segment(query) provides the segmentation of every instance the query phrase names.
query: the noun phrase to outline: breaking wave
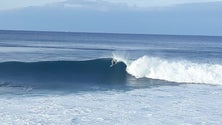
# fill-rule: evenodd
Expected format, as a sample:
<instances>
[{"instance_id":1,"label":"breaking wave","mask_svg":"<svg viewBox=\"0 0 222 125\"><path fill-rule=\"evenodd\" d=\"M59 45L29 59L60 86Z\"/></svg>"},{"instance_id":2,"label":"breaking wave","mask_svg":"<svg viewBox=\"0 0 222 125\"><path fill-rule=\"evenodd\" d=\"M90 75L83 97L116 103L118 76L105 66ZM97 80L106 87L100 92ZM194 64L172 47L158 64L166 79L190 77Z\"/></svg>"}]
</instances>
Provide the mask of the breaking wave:
<instances>
[{"instance_id":1,"label":"breaking wave","mask_svg":"<svg viewBox=\"0 0 222 125\"><path fill-rule=\"evenodd\" d=\"M144 78L157 79L181 83L196 83L215 84L222 84L222 64L199 63L195 63L190 61L184 60L171 60L163 59L155 57L144 56L132 61L116 56L113 57L119 62L124 62L127 66L126 71L133 76L137 78Z\"/></svg>"},{"instance_id":2,"label":"breaking wave","mask_svg":"<svg viewBox=\"0 0 222 125\"><path fill-rule=\"evenodd\" d=\"M107 58L84 61L52 61L30 62L0 62L0 87L9 86L15 87L24 86L30 86L33 88L81 88L93 86L97 85L102 86L109 86L128 87L131 83L138 86L146 84L154 85L173 82L182 83L222 84L222 64L212 64L208 63L204 64L191 62L192 61L178 60L179 61L165 59L154 57L144 56L134 60L129 60L115 56L112 58ZM170 81L168 82L162 82L164 81Z\"/></svg>"}]
</instances>

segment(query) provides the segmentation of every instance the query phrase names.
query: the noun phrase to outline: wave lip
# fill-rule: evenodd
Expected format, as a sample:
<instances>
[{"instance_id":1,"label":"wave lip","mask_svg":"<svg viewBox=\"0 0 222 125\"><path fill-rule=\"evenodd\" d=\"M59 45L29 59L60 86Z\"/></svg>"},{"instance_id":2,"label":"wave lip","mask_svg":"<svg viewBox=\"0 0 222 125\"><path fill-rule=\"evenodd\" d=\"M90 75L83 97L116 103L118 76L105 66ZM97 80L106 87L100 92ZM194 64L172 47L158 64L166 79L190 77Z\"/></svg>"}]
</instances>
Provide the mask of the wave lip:
<instances>
[{"instance_id":1,"label":"wave lip","mask_svg":"<svg viewBox=\"0 0 222 125\"><path fill-rule=\"evenodd\" d=\"M117 60L126 63L127 66L126 71L137 78L147 78L164 80L172 82L185 83L195 83L216 84L222 84L222 65L220 64L203 64L195 63L190 61L180 60L176 61L158 58L156 57L152 57L144 56L132 61L128 61L123 58L118 58L117 56Z\"/></svg>"}]
</instances>

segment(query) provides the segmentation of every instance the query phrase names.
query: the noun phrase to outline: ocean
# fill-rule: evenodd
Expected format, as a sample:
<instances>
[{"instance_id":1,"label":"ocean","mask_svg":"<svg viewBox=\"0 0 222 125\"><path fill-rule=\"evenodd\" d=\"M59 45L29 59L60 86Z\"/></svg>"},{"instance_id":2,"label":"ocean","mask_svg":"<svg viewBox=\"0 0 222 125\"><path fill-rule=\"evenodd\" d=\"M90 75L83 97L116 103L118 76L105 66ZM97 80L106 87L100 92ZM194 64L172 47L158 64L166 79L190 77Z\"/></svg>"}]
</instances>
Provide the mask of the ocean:
<instances>
[{"instance_id":1,"label":"ocean","mask_svg":"<svg viewBox=\"0 0 222 125\"><path fill-rule=\"evenodd\" d=\"M10 31L0 30L0 121L1 125L27 125L31 124L46 125L133 125L222 125L222 37L218 36L160 35L131 34L87 33L57 32L21 31Z\"/></svg>"}]
</instances>

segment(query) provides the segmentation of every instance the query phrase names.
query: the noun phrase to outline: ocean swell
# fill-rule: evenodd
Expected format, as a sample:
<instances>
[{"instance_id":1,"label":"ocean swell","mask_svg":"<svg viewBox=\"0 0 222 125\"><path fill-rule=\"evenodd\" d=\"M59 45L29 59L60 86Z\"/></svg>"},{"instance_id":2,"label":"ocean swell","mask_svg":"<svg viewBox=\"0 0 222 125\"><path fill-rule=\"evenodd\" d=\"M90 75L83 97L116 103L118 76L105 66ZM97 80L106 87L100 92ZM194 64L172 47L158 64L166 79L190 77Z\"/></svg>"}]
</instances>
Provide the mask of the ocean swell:
<instances>
[{"instance_id":1,"label":"ocean swell","mask_svg":"<svg viewBox=\"0 0 222 125\"><path fill-rule=\"evenodd\" d=\"M31 62L4 62L0 63L0 83L8 85L8 83L17 85L20 84L31 85L29 86L40 87L52 88L59 87L68 87L75 86L73 87L85 86L83 85L89 86L89 84L111 84L115 83L116 84L125 83L127 74L126 71L126 65L123 63L119 63L111 67L111 63L112 59L108 58L106 59L99 59L84 61L53 61Z\"/></svg>"}]
</instances>

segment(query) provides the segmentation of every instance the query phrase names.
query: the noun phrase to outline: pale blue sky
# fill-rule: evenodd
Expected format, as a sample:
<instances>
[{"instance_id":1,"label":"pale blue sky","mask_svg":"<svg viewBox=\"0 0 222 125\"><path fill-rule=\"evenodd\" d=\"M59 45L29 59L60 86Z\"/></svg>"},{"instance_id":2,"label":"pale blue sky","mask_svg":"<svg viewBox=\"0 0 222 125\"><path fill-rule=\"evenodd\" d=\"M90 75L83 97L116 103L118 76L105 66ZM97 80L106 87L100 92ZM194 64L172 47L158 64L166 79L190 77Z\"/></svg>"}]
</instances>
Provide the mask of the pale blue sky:
<instances>
[{"instance_id":1,"label":"pale blue sky","mask_svg":"<svg viewBox=\"0 0 222 125\"><path fill-rule=\"evenodd\" d=\"M222 0L8 0L6 1L0 0L0 29L13 30L33 30L56 31L90 32L101 32L124 33L134 33L157 34L203 35L218 35L222 36L222 13Z\"/></svg>"}]
</instances>

